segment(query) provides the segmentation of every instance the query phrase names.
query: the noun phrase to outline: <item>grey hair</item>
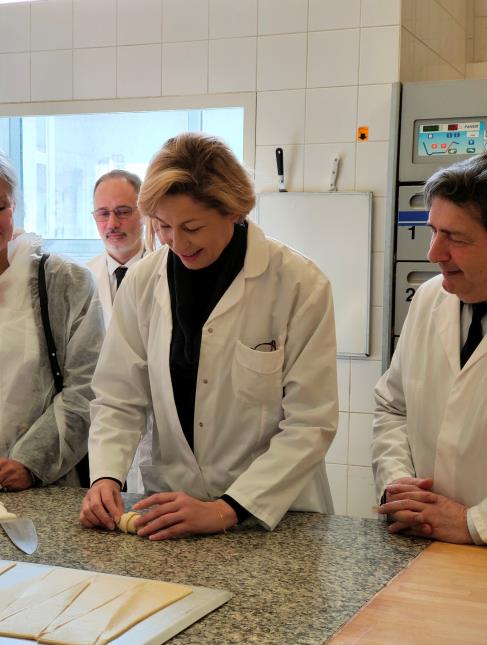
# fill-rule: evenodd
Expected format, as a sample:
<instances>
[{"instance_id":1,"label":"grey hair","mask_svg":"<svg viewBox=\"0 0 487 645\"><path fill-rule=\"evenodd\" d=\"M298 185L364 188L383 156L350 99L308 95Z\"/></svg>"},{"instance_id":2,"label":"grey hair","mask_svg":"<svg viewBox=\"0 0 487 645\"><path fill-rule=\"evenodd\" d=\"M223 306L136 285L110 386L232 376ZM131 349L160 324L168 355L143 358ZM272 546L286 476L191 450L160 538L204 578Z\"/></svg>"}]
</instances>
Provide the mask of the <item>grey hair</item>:
<instances>
[{"instance_id":1,"label":"grey hair","mask_svg":"<svg viewBox=\"0 0 487 645\"><path fill-rule=\"evenodd\" d=\"M450 201L459 206L468 208L473 216L477 218L487 230L487 153L481 154L453 164L436 172L427 180L424 191L425 203L429 210L435 197L439 197Z\"/></svg>"},{"instance_id":2,"label":"grey hair","mask_svg":"<svg viewBox=\"0 0 487 645\"><path fill-rule=\"evenodd\" d=\"M16 172L14 167L6 155L0 150L0 180L3 180L7 185L10 197L15 198L18 186L18 181Z\"/></svg>"},{"instance_id":3,"label":"grey hair","mask_svg":"<svg viewBox=\"0 0 487 645\"><path fill-rule=\"evenodd\" d=\"M140 191L141 183L141 179L135 174L125 170L121 169L114 169L98 178L94 186L93 195L94 195L98 186L103 182L112 179L121 179L125 180L133 187L136 194L138 195Z\"/></svg>"}]
</instances>

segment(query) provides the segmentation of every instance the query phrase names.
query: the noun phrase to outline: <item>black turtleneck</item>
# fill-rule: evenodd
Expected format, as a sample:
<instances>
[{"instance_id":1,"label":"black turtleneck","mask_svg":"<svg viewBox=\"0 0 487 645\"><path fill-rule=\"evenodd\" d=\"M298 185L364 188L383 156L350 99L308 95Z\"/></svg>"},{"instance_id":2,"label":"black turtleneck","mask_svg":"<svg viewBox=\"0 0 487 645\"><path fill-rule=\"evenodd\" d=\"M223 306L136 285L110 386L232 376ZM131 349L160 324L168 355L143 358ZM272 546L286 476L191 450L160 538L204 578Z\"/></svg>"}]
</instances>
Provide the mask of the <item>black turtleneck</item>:
<instances>
[{"instance_id":1,"label":"black turtleneck","mask_svg":"<svg viewBox=\"0 0 487 645\"><path fill-rule=\"evenodd\" d=\"M177 255L169 251L167 267L168 284L170 292L173 326L170 351L170 368L174 397L180 422L185 436L192 450L194 446L193 432L195 400L202 330L203 325L232 282L243 267L247 245L247 223L235 225L233 236L216 261L207 267L196 270L186 268Z\"/></svg>"}]
</instances>

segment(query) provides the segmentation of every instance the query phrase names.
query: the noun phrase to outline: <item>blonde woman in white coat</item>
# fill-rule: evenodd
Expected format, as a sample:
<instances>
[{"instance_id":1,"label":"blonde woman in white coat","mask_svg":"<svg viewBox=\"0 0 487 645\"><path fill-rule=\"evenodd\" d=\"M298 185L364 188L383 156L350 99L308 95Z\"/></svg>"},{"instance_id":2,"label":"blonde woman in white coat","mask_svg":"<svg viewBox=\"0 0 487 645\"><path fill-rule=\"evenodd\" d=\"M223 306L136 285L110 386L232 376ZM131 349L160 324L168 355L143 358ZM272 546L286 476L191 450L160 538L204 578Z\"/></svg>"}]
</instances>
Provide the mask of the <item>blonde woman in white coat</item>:
<instances>
[{"instance_id":1,"label":"blonde woman in white coat","mask_svg":"<svg viewBox=\"0 0 487 645\"><path fill-rule=\"evenodd\" d=\"M80 517L83 526L113 528L123 510L120 490L144 426L147 410L153 410L155 420L151 465L142 468L147 497L133 508L149 511L137 520L138 534L154 540L223 531L252 515L269 530L274 528L288 509L333 512L323 459L337 428L336 352L332 296L329 281L311 261L270 238L246 218L256 200L248 175L224 143L207 135L185 134L169 140L151 162L140 195L139 206L157 227L158 236L165 246L142 261L128 273L119 293L92 387L95 391L89 445L92 485L83 502Z\"/></svg>"}]
</instances>

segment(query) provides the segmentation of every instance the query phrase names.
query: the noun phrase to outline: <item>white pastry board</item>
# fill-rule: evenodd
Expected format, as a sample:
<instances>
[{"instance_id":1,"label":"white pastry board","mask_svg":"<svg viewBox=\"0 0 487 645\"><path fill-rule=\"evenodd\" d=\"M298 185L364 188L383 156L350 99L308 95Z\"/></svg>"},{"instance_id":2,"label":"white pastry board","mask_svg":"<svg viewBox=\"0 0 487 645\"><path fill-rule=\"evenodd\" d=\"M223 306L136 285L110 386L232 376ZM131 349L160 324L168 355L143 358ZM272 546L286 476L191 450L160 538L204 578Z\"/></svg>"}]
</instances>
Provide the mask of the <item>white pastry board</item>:
<instances>
[{"instance_id":1,"label":"white pastry board","mask_svg":"<svg viewBox=\"0 0 487 645\"><path fill-rule=\"evenodd\" d=\"M189 626L226 602L231 598L232 594L228 591L192 586L193 593L161 610L142 621L120 636L112 641L110 645L161 645ZM27 578L46 567L46 565L18 562L15 567L0 575L0 589L10 586ZM0 645L32 645L35 641L23 639L4 637L0 637ZM11 561L0 560L0 568ZM51 566L47 568L55 568Z\"/></svg>"}]
</instances>

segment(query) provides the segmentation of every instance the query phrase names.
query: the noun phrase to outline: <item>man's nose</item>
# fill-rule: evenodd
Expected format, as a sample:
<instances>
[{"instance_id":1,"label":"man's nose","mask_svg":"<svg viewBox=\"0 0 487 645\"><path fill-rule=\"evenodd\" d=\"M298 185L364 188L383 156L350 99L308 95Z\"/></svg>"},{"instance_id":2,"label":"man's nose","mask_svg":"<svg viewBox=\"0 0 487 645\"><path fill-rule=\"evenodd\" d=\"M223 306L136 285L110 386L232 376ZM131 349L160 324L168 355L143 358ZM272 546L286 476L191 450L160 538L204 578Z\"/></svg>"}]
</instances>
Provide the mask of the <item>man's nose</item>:
<instances>
[{"instance_id":1,"label":"man's nose","mask_svg":"<svg viewBox=\"0 0 487 645\"><path fill-rule=\"evenodd\" d=\"M117 217L114 211L110 211L110 214L108 219L107 224L110 228L116 228L120 225L120 221Z\"/></svg>"},{"instance_id":2,"label":"man's nose","mask_svg":"<svg viewBox=\"0 0 487 645\"><path fill-rule=\"evenodd\" d=\"M445 236L437 233L433 233L432 238L430 244L428 255L428 260L433 263L436 263L448 261L450 257L448 241Z\"/></svg>"}]
</instances>

